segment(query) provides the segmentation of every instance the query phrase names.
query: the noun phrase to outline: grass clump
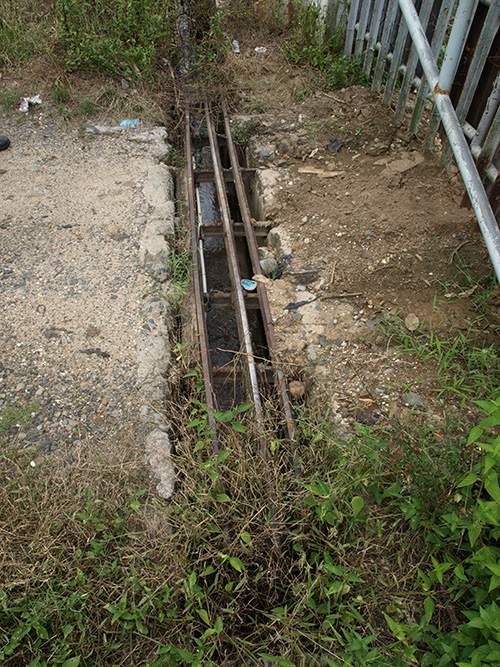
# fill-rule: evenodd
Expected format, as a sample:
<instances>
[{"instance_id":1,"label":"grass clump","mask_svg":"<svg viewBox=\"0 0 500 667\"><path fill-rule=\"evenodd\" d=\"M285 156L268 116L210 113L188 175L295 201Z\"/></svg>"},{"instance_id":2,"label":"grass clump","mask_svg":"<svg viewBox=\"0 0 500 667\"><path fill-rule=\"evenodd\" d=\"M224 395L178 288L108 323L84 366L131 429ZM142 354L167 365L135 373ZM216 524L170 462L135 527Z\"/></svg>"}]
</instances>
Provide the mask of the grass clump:
<instances>
[{"instance_id":1,"label":"grass clump","mask_svg":"<svg viewBox=\"0 0 500 667\"><path fill-rule=\"evenodd\" d=\"M0 68L26 62L35 55L48 52L50 45L47 39L53 25L52 3L42 0L0 0Z\"/></svg>"},{"instance_id":2,"label":"grass clump","mask_svg":"<svg viewBox=\"0 0 500 667\"><path fill-rule=\"evenodd\" d=\"M174 41L175 27L175 4L161 0L138 0L133 2L118 0L107 2L83 2L75 0L57 0L56 9L59 20L59 37L65 53L65 64L69 71L82 67L92 71L96 71L134 78L141 76L147 78L152 76L155 70L159 52Z\"/></svg>"},{"instance_id":3,"label":"grass clump","mask_svg":"<svg viewBox=\"0 0 500 667\"><path fill-rule=\"evenodd\" d=\"M297 65L312 67L321 73L321 79L327 89L334 89L352 85L366 83L362 71L362 64L360 58L351 58L342 53L343 35L337 32L332 32L326 24L322 8L315 3L311 4L296 0L292 4L292 29L285 46L285 52L289 61Z\"/></svg>"}]
</instances>

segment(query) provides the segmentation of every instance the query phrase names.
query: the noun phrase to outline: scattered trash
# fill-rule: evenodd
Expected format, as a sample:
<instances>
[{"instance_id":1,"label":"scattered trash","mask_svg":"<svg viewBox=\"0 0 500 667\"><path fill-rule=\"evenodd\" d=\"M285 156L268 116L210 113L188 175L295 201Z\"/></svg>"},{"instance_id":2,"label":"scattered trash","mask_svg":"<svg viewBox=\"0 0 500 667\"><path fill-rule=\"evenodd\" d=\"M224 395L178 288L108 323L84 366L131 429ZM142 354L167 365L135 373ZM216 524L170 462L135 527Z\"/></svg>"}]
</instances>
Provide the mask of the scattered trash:
<instances>
[{"instance_id":1,"label":"scattered trash","mask_svg":"<svg viewBox=\"0 0 500 667\"><path fill-rule=\"evenodd\" d=\"M267 47L255 47L254 51L257 53L261 54L265 54L267 51Z\"/></svg>"},{"instance_id":2,"label":"scattered trash","mask_svg":"<svg viewBox=\"0 0 500 667\"><path fill-rule=\"evenodd\" d=\"M30 105L33 104L42 104L42 100L39 94L36 95L31 97L24 97L22 102L19 108L19 111L24 112L24 113L28 111Z\"/></svg>"},{"instance_id":3,"label":"scattered trash","mask_svg":"<svg viewBox=\"0 0 500 667\"><path fill-rule=\"evenodd\" d=\"M138 119L131 119L129 120L124 120L120 122L120 126L130 128L135 128L139 126L141 121Z\"/></svg>"},{"instance_id":4,"label":"scattered trash","mask_svg":"<svg viewBox=\"0 0 500 667\"><path fill-rule=\"evenodd\" d=\"M308 157L310 159L314 158L317 153L319 152L319 148L316 148L312 150Z\"/></svg>"},{"instance_id":5,"label":"scattered trash","mask_svg":"<svg viewBox=\"0 0 500 667\"><path fill-rule=\"evenodd\" d=\"M284 309L289 311L294 310L320 299L321 295L319 295L309 300L305 300L297 302L292 302L285 306Z\"/></svg>"},{"instance_id":6,"label":"scattered trash","mask_svg":"<svg viewBox=\"0 0 500 667\"><path fill-rule=\"evenodd\" d=\"M257 282L253 280L243 279L242 278L241 283L242 285L245 290L250 292L255 290L257 286Z\"/></svg>"},{"instance_id":7,"label":"scattered trash","mask_svg":"<svg viewBox=\"0 0 500 667\"><path fill-rule=\"evenodd\" d=\"M233 40L232 43L232 49L235 54L239 54L240 52L240 48L239 43L237 40Z\"/></svg>"},{"instance_id":8,"label":"scattered trash","mask_svg":"<svg viewBox=\"0 0 500 667\"><path fill-rule=\"evenodd\" d=\"M335 138L333 136L325 146L327 150L333 153L336 153L342 146L342 142Z\"/></svg>"}]
</instances>

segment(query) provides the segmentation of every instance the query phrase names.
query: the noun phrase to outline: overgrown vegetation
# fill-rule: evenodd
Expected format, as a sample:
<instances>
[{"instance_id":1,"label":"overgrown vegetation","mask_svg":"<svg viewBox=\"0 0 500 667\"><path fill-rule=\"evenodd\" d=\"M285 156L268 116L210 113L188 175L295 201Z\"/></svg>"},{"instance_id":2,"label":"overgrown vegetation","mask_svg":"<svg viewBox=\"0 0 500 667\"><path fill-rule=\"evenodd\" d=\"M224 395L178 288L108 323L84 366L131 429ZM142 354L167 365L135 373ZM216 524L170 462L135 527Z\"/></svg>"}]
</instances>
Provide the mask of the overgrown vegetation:
<instances>
[{"instance_id":1,"label":"overgrown vegetation","mask_svg":"<svg viewBox=\"0 0 500 667\"><path fill-rule=\"evenodd\" d=\"M127 434L120 434L109 448L86 440L69 467L62 452L33 468L31 451L5 448L1 457L0 522L4 554L0 572L0 658L5 665L191 665L258 664L259 658L277 665L455 665L496 664L500 645L497 634L500 576L500 491L498 486L500 398L478 403L487 416L468 432L450 422L433 431L417 419L405 427L393 421L376 430L364 427L348 439L340 440L326 418L317 419L305 406L297 413L302 449L300 480L294 477L287 444L274 435L265 461L259 452L247 405L215 415L223 431L215 453L197 378L187 372L185 382L195 382L193 399L175 405L179 488L169 505L158 502L141 474ZM269 428L276 432L275 419L269 407Z\"/></svg>"},{"instance_id":2,"label":"overgrown vegetation","mask_svg":"<svg viewBox=\"0 0 500 667\"><path fill-rule=\"evenodd\" d=\"M292 4L292 11L291 32L285 46L285 51L288 59L294 64L308 66L320 71L326 88L334 89L365 82L362 70L362 65L359 59L346 57L342 52L343 43L341 31L330 31L324 20L323 10L319 4L302 2L302 0L295 0Z\"/></svg>"}]
</instances>

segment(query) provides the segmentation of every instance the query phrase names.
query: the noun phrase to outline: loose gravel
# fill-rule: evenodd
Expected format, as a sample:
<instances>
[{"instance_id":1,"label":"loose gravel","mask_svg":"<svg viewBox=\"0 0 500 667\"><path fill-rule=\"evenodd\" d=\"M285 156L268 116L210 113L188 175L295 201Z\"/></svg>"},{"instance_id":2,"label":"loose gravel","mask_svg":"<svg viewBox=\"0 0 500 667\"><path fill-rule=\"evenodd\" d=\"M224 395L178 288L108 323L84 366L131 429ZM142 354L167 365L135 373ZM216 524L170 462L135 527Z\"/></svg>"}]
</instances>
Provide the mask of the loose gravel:
<instances>
[{"instance_id":1,"label":"loose gravel","mask_svg":"<svg viewBox=\"0 0 500 667\"><path fill-rule=\"evenodd\" d=\"M20 118L2 118L1 132L11 137L11 148L0 153L0 371L0 411L9 406L34 406L34 419L11 425L8 442L20 447L31 446L46 454L64 445L77 446L86 435L109 436L126 422L134 427L139 446L144 441L149 427L143 404L150 399L138 393L138 350L150 334L151 324L144 326L151 299L164 300L165 285L152 278L146 262L140 260L140 246L150 219L159 218L147 190L151 190L151 171L167 168L158 161L169 155L165 132L162 128L147 132L105 127L91 128L89 132L62 131L47 112L37 110Z\"/></svg>"}]
</instances>

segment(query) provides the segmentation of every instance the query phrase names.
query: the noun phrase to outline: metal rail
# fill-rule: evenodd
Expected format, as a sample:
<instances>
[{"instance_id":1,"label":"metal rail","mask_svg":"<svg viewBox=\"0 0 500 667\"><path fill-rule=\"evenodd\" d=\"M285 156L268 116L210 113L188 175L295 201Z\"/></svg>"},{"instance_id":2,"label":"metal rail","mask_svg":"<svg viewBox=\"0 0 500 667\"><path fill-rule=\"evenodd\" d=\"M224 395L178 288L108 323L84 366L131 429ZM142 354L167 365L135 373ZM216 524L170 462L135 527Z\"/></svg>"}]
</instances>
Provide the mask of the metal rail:
<instances>
[{"instance_id":1,"label":"metal rail","mask_svg":"<svg viewBox=\"0 0 500 667\"><path fill-rule=\"evenodd\" d=\"M235 310L240 340L244 350L244 356L249 393L254 405L255 417L260 430L263 426L263 417L262 404L259 389L255 359L246 309L242 284L230 213L225 186L219 151L208 102L204 101L206 122L213 163L215 183L224 232L227 257L232 289L235 299Z\"/></svg>"},{"instance_id":2,"label":"metal rail","mask_svg":"<svg viewBox=\"0 0 500 667\"><path fill-rule=\"evenodd\" d=\"M191 123L189 107L186 107L185 114L186 127L185 144L187 191L191 237L191 245L193 269L193 285L195 297L196 318L204 386L208 417L208 424L211 434L213 452L218 453L218 442L216 428L216 422L214 414L215 406L211 368L206 325L206 314L203 309L199 267L200 268L198 243L197 220L194 193L194 175L193 170L190 121Z\"/></svg>"},{"instance_id":3,"label":"metal rail","mask_svg":"<svg viewBox=\"0 0 500 667\"><path fill-rule=\"evenodd\" d=\"M236 148L232 139L226 104L222 100L222 106L227 144L240 211L243 221L251 261L254 274L260 273L260 263L257 245L252 225L250 211L241 173ZM276 377L276 384L286 421L287 433L295 463L296 471L298 473L296 434L291 405L286 386L284 373L282 368L277 363L275 367ZM258 283L257 290L267 344L272 361L276 361L277 342L275 337L267 291L262 283Z\"/></svg>"}]
</instances>

